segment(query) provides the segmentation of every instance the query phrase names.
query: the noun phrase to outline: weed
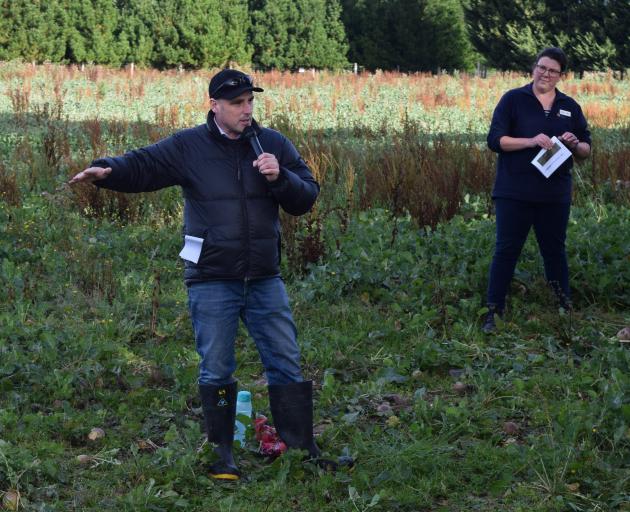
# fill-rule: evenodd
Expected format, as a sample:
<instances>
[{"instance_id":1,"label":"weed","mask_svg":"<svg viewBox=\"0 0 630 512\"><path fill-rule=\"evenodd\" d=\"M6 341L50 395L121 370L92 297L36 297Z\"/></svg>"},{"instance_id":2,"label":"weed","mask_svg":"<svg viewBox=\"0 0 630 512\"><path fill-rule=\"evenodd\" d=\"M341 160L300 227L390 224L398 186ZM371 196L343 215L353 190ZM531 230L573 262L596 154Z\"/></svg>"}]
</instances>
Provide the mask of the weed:
<instances>
[{"instance_id":1,"label":"weed","mask_svg":"<svg viewBox=\"0 0 630 512\"><path fill-rule=\"evenodd\" d=\"M4 164L0 160L0 198L10 206L15 207L21 207L21 195L16 175L9 172Z\"/></svg>"}]
</instances>

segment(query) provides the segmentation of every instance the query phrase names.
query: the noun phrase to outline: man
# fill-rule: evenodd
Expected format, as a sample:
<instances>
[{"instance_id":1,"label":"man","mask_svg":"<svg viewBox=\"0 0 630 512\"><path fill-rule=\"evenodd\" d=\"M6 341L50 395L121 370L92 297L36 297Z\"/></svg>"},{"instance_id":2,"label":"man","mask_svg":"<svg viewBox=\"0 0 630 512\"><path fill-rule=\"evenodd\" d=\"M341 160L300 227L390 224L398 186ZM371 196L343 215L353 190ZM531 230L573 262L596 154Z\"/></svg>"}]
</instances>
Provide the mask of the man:
<instances>
[{"instance_id":1,"label":"man","mask_svg":"<svg viewBox=\"0 0 630 512\"><path fill-rule=\"evenodd\" d=\"M100 187L125 192L151 191L174 185L182 186L184 198L184 234L203 239L200 254L186 257L184 274L197 349L201 358L198 383L209 442L214 443L219 460L210 467L210 475L217 479L236 480L241 476L232 453L237 387L233 374L236 367L234 346L240 317L255 342L266 372L271 410L277 431L288 447L307 450L313 459L320 453L313 439L312 418L312 382L303 380L300 368L297 334L284 285L279 275L280 253L279 205L291 215L303 215L311 209L319 193L319 186L292 143L280 133L258 125L252 116L255 92L264 92L255 86L251 77L237 70L224 69L211 78L209 89L211 108L205 124L181 131L154 144L117 157L97 159L89 167L72 178L70 183L91 182ZM254 130L264 151L258 157L243 132L246 128Z\"/></svg>"}]
</instances>

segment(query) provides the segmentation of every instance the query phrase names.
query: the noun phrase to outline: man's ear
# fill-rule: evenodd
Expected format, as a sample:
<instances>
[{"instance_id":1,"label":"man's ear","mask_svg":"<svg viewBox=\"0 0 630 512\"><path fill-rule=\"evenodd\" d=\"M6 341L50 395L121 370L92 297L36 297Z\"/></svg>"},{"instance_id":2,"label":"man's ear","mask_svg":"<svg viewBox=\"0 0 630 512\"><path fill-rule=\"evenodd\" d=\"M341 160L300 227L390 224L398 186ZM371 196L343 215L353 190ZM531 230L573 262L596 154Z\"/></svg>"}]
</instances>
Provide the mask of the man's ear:
<instances>
[{"instance_id":1,"label":"man's ear","mask_svg":"<svg viewBox=\"0 0 630 512\"><path fill-rule=\"evenodd\" d=\"M212 112L214 112L216 115L216 111L218 104L217 100L210 98L210 105Z\"/></svg>"}]
</instances>

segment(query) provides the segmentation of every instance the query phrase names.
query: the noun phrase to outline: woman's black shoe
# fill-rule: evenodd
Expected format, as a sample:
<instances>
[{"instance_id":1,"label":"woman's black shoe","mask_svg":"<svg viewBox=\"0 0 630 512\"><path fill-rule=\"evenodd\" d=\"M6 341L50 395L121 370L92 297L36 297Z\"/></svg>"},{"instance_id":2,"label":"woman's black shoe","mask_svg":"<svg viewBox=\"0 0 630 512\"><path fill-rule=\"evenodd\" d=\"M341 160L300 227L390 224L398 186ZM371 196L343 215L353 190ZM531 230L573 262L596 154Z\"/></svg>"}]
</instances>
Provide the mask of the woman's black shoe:
<instances>
[{"instance_id":1,"label":"woman's black shoe","mask_svg":"<svg viewBox=\"0 0 630 512\"><path fill-rule=\"evenodd\" d=\"M488 311L485 316L483 321L482 330L483 334L490 334L496 331L495 315L501 316L502 312L497 309L495 305L488 305Z\"/></svg>"}]
</instances>

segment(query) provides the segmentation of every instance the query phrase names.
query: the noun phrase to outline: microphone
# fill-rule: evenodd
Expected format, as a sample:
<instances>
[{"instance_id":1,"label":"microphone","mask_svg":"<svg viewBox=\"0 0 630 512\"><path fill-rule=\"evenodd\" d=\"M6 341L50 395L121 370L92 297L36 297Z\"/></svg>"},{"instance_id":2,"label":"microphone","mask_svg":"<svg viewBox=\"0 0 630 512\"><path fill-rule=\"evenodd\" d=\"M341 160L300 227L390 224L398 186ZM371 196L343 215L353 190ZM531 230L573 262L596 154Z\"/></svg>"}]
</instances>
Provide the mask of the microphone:
<instances>
[{"instance_id":1,"label":"microphone","mask_svg":"<svg viewBox=\"0 0 630 512\"><path fill-rule=\"evenodd\" d=\"M243 130L242 135L247 139L248 139L257 157L261 155L264 152L261 145L256 133L255 129L250 125Z\"/></svg>"}]
</instances>

